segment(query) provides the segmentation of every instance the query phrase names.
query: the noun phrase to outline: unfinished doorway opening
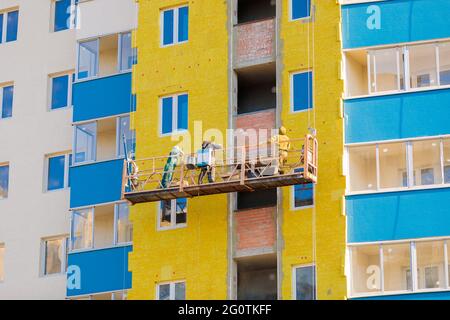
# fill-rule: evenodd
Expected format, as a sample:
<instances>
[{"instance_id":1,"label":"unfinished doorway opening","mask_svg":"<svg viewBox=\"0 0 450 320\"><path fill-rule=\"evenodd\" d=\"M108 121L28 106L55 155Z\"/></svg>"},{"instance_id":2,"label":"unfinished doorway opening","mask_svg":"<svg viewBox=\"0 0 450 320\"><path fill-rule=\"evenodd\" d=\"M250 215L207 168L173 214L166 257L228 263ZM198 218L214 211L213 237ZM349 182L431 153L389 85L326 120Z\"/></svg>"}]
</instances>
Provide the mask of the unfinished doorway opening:
<instances>
[{"instance_id":1,"label":"unfinished doorway opening","mask_svg":"<svg viewBox=\"0 0 450 320\"><path fill-rule=\"evenodd\" d=\"M272 18L276 17L276 0L238 0L238 24L254 21Z\"/></svg>"},{"instance_id":2,"label":"unfinished doorway opening","mask_svg":"<svg viewBox=\"0 0 450 320\"><path fill-rule=\"evenodd\" d=\"M264 255L253 256L236 259L237 269L237 300L277 300L277 258L276 254L266 254Z\"/></svg>"},{"instance_id":3,"label":"unfinished doorway opening","mask_svg":"<svg viewBox=\"0 0 450 320\"><path fill-rule=\"evenodd\" d=\"M266 110L276 108L276 67L275 63L268 63L240 69L237 71L238 91L238 105L237 110L238 114L241 114Z\"/></svg>"}]
</instances>

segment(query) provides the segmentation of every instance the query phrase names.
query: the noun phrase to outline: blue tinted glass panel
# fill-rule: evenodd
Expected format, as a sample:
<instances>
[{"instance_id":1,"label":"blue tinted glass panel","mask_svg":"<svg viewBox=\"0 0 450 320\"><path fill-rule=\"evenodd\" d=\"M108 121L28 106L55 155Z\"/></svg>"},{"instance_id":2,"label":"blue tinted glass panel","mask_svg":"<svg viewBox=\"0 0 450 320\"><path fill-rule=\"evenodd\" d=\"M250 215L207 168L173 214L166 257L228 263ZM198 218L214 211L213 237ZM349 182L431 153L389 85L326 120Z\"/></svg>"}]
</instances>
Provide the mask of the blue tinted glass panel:
<instances>
[{"instance_id":1,"label":"blue tinted glass panel","mask_svg":"<svg viewBox=\"0 0 450 320\"><path fill-rule=\"evenodd\" d=\"M188 95L186 94L178 96L178 129L181 130L187 130L188 128Z\"/></svg>"},{"instance_id":2,"label":"blue tinted glass panel","mask_svg":"<svg viewBox=\"0 0 450 320\"><path fill-rule=\"evenodd\" d=\"M48 173L48 180L47 189L50 190L55 190L64 188L65 166L65 155L54 157L49 158Z\"/></svg>"},{"instance_id":3,"label":"blue tinted glass panel","mask_svg":"<svg viewBox=\"0 0 450 320\"><path fill-rule=\"evenodd\" d=\"M304 72L306 73L293 74L293 111L297 111L306 110L312 107L313 96L312 87L312 72Z\"/></svg>"},{"instance_id":4,"label":"blue tinted glass panel","mask_svg":"<svg viewBox=\"0 0 450 320\"><path fill-rule=\"evenodd\" d=\"M63 75L65 76L56 77L52 79L52 98L51 109L56 109L60 108L67 107L68 103L68 96L69 76L67 75Z\"/></svg>"},{"instance_id":5,"label":"blue tinted glass panel","mask_svg":"<svg viewBox=\"0 0 450 320\"><path fill-rule=\"evenodd\" d=\"M308 267L302 267L296 269L296 300L315 300L315 269L312 265Z\"/></svg>"},{"instance_id":6,"label":"blue tinted glass panel","mask_svg":"<svg viewBox=\"0 0 450 320\"><path fill-rule=\"evenodd\" d=\"M445 183L450 183L450 166L445 166L444 169L444 179Z\"/></svg>"},{"instance_id":7,"label":"blue tinted glass panel","mask_svg":"<svg viewBox=\"0 0 450 320\"><path fill-rule=\"evenodd\" d=\"M450 85L450 70L448 70L440 72L440 84L443 85Z\"/></svg>"},{"instance_id":8,"label":"blue tinted glass panel","mask_svg":"<svg viewBox=\"0 0 450 320\"><path fill-rule=\"evenodd\" d=\"M298 19L308 17L310 16L310 6L311 8L310 0L291 0L292 2L292 19Z\"/></svg>"},{"instance_id":9,"label":"blue tinted glass panel","mask_svg":"<svg viewBox=\"0 0 450 320\"><path fill-rule=\"evenodd\" d=\"M17 40L18 20L18 16L19 12L17 11L12 11L7 14L7 27L6 42L16 41Z\"/></svg>"},{"instance_id":10,"label":"blue tinted glass panel","mask_svg":"<svg viewBox=\"0 0 450 320\"><path fill-rule=\"evenodd\" d=\"M14 88L13 86L3 87L2 111L2 115L1 113L2 118L7 118L12 117L13 99Z\"/></svg>"},{"instance_id":11,"label":"blue tinted glass panel","mask_svg":"<svg viewBox=\"0 0 450 320\"><path fill-rule=\"evenodd\" d=\"M55 12L54 31L56 32L64 30L69 29L70 25L70 10L71 0L58 0L55 4Z\"/></svg>"},{"instance_id":12,"label":"blue tinted glass panel","mask_svg":"<svg viewBox=\"0 0 450 320\"><path fill-rule=\"evenodd\" d=\"M174 36L174 11L172 10L168 10L163 12L163 44L166 45L171 44L175 41L173 40Z\"/></svg>"},{"instance_id":13,"label":"blue tinted glass panel","mask_svg":"<svg viewBox=\"0 0 450 320\"><path fill-rule=\"evenodd\" d=\"M0 14L0 43L2 43L3 35L3 24L4 14Z\"/></svg>"},{"instance_id":14,"label":"blue tinted glass panel","mask_svg":"<svg viewBox=\"0 0 450 320\"><path fill-rule=\"evenodd\" d=\"M189 8L187 7L181 7L183 8L179 8L179 23L178 36L178 40L179 42L188 40L188 33L189 27L188 29L189 23L188 24L189 18L188 20L189 12Z\"/></svg>"},{"instance_id":15,"label":"blue tinted glass panel","mask_svg":"<svg viewBox=\"0 0 450 320\"><path fill-rule=\"evenodd\" d=\"M313 193L314 188L313 184L307 184L303 185L296 185L294 186L295 206L296 208L308 206L312 206L314 203L314 191Z\"/></svg>"},{"instance_id":16,"label":"blue tinted glass panel","mask_svg":"<svg viewBox=\"0 0 450 320\"><path fill-rule=\"evenodd\" d=\"M8 197L8 193L9 175L9 166L0 166L0 199L4 199Z\"/></svg>"},{"instance_id":17,"label":"blue tinted glass panel","mask_svg":"<svg viewBox=\"0 0 450 320\"><path fill-rule=\"evenodd\" d=\"M162 105L162 133L164 134L171 133L172 131L172 125L173 105L173 98L171 97L166 97L168 98L163 98Z\"/></svg>"}]
</instances>

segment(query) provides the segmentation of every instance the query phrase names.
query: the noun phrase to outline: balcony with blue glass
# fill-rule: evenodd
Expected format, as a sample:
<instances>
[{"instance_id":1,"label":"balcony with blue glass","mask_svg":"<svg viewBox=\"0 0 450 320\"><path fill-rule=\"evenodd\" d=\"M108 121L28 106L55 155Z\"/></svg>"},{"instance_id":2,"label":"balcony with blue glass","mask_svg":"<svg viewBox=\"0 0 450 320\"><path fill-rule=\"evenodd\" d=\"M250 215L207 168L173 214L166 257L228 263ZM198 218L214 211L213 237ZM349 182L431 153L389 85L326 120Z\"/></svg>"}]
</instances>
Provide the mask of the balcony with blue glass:
<instances>
[{"instance_id":1,"label":"balcony with blue glass","mask_svg":"<svg viewBox=\"0 0 450 320\"><path fill-rule=\"evenodd\" d=\"M135 110L135 100L132 94L132 75L131 71L132 67L135 62L135 55L131 47L131 32L126 33L116 34L87 41L81 41L78 46L78 65L76 75L76 80L73 86L73 122L79 122L102 118L129 113Z\"/></svg>"},{"instance_id":2,"label":"balcony with blue glass","mask_svg":"<svg viewBox=\"0 0 450 320\"><path fill-rule=\"evenodd\" d=\"M120 201L122 196L122 183L125 158L133 158L135 147L134 133L130 129L130 116L122 116L120 117L113 117L91 122L81 124L74 126L75 134L74 150L72 164L70 171L71 183L70 208L76 208L93 205Z\"/></svg>"},{"instance_id":3,"label":"balcony with blue glass","mask_svg":"<svg viewBox=\"0 0 450 320\"><path fill-rule=\"evenodd\" d=\"M129 219L129 209L127 203L121 202L114 204L109 204L72 211L70 245L70 251L68 256L67 289L67 296L71 297L125 290L131 288L131 274L128 270L128 255L132 250L132 225Z\"/></svg>"},{"instance_id":4,"label":"balcony with blue glass","mask_svg":"<svg viewBox=\"0 0 450 320\"><path fill-rule=\"evenodd\" d=\"M450 2L447 0L393 0L389 1L376 1L345 5L342 6L342 25L343 43L344 49L401 43L447 38L450 37L450 19L448 19L448 12L450 12Z\"/></svg>"}]
</instances>

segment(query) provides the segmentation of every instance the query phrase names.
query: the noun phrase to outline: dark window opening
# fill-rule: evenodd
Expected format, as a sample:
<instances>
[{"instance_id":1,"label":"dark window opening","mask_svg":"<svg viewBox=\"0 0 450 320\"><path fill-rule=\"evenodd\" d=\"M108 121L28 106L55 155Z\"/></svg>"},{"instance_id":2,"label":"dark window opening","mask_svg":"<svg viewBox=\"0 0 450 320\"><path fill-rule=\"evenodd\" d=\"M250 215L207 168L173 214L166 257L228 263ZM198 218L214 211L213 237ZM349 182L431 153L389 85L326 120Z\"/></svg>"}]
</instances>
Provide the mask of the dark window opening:
<instances>
[{"instance_id":1,"label":"dark window opening","mask_svg":"<svg viewBox=\"0 0 450 320\"><path fill-rule=\"evenodd\" d=\"M277 300L277 259L275 254L265 255L248 257L237 260L237 300Z\"/></svg>"},{"instance_id":2,"label":"dark window opening","mask_svg":"<svg viewBox=\"0 0 450 320\"><path fill-rule=\"evenodd\" d=\"M266 19L276 17L276 0L238 0L238 23L244 23L253 21Z\"/></svg>"},{"instance_id":3,"label":"dark window opening","mask_svg":"<svg viewBox=\"0 0 450 320\"><path fill-rule=\"evenodd\" d=\"M269 63L241 69L237 71L238 83L238 114L242 114L276 108L276 68L275 63Z\"/></svg>"},{"instance_id":4,"label":"dark window opening","mask_svg":"<svg viewBox=\"0 0 450 320\"><path fill-rule=\"evenodd\" d=\"M272 207L277 205L277 190L276 188L270 189L251 192L242 192L238 193L237 198L237 210L243 210L255 208L266 207Z\"/></svg>"}]
</instances>

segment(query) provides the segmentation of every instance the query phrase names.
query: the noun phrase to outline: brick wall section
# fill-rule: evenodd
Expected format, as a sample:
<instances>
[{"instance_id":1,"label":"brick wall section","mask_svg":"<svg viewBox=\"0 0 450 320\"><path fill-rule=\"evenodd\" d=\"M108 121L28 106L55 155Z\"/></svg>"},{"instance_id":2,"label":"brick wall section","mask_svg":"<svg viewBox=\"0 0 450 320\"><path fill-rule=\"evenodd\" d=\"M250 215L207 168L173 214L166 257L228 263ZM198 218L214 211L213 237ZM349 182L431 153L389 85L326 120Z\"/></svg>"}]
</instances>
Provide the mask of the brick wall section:
<instances>
[{"instance_id":1,"label":"brick wall section","mask_svg":"<svg viewBox=\"0 0 450 320\"><path fill-rule=\"evenodd\" d=\"M275 221L276 207L268 207L266 208L262 208L238 211L235 214L236 236L237 240L236 249L239 250L264 248L273 247L275 246L276 236L276 223Z\"/></svg>"},{"instance_id":2,"label":"brick wall section","mask_svg":"<svg viewBox=\"0 0 450 320\"><path fill-rule=\"evenodd\" d=\"M262 129L266 129L271 130L275 128L275 109L271 109L273 110L262 111L248 114L238 115L236 121L236 128L239 129L244 129L244 130L252 128L257 130Z\"/></svg>"},{"instance_id":3,"label":"brick wall section","mask_svg":"<svg viewBox=\"0 0 450 320\"><path fill-rule=\"evenodd\" d=\"M236 27L236 60L237 64L248 61L264 58L272 57L274 56L275 28L275 19L270 19L266 20L243 24Z\"/></svg>"}]
</instances>

